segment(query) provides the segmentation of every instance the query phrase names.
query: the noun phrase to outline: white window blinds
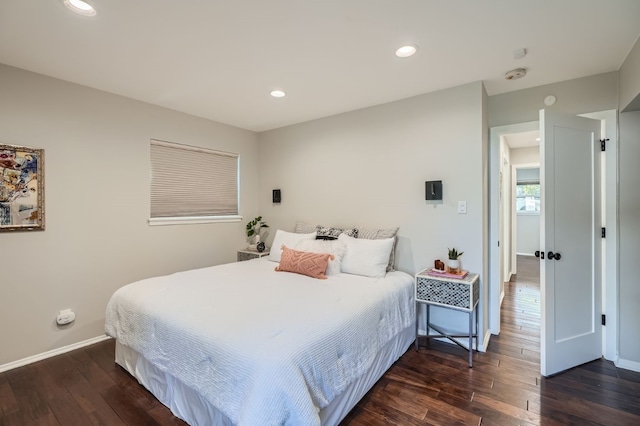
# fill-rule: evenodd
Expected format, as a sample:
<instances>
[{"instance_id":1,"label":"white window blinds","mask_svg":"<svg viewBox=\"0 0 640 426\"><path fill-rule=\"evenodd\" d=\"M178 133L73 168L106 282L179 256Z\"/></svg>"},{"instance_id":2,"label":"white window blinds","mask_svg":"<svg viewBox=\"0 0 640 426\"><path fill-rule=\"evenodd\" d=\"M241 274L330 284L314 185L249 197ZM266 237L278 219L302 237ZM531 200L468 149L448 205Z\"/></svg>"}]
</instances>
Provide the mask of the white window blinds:
<instances>
[{"instance_id":1,"label":"white window blinds","mask_svg":"<svg viewBox=\"0 0 640 426\"><path fill-rule=\"evenodd\" d=\"M224 152L155 140L151 140L150 146L151 154L151 218L184 217L207 217L238 215L238 154Z\"/></svg>"}]
</instances>

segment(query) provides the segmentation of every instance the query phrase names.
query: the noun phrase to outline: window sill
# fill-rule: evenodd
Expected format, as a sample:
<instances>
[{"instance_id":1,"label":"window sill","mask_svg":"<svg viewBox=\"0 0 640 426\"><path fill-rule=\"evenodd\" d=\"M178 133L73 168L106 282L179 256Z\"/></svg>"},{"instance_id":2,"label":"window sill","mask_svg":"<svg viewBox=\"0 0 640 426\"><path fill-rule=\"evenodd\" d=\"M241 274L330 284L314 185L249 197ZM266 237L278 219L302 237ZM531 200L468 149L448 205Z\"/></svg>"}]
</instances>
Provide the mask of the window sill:
<instances>
[{"instance_id":1,"label":"window sill","mask_svg":"<svg viewBox=\"0 0 640 426\"><path fill-rule=\"evenodd\" d=\"M223 223L234 222L239 222L242 220L242 216L233 215L235 216L218 216L186 217L173 217L153 218L149 218L148 221L149 226L181 225L198 224Z\"/></svg>"},{"instance_id":2,"label":"window sill","mask_svg":"<svg viewBox=\"0 0 640 426\"><path fill-rule=\"evenodd\" d=\"M540 212L531 212L521 211L517 211L517 215L526 216L539 216L540 214Z\"/></svg>"}]
</instances>

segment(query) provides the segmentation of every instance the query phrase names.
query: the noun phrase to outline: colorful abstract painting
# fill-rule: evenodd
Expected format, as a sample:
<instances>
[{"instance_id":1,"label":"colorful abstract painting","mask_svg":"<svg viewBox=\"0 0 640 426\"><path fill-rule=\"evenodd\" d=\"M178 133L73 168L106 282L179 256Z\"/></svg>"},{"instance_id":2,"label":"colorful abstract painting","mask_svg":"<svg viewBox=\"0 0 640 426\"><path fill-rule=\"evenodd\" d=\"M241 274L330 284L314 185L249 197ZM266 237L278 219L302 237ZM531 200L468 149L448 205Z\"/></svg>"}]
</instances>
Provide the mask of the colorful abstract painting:
<instances>
[{"instance_id":1,"label":"colorful abstract painting","mask_svg":"<svg viewBox=\"0 0 640 426\"><path fill-rule=\"evenodd\" d=\"M42 149L38 149L0 144L0 231L44 230L44 153Z\"/></svg>"}]
</instances>

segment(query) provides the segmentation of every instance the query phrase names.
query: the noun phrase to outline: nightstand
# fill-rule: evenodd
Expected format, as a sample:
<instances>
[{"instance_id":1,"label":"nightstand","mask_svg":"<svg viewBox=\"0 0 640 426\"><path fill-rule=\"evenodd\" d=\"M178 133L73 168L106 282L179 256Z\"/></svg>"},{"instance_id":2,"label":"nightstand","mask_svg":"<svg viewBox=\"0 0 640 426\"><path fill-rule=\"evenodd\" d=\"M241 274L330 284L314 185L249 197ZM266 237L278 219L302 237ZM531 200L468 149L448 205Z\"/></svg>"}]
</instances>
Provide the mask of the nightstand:
<instances>
[{"instance_id":1,"label":"nightstand","mask_svg":"<svg viewBox=\"0 0 640 426\"><path fill-rule=\"evenodd\" d=\"M256 258L260 258L266 256L268 256L270 252L268 250L266 251L261 252L250 250L239 250L237 253L237 261L244 261Z\"/></svg>"},{"instance_id":2,"label":"nightstand","mask_svg":"<svg viewBox=\"0 0 640 426\"><path fill-rule=\"evenodd\" d=\"M419 338L446 338L469 351L469 367L472 367L473 338L476 340L476 351L478 344L478 319L476 309L479 299L479 275L474 273L469 273L463 278L454 278L442 276L428 275L429 268L415 274L415 290L416 308L421 304L426 304L426 335L418 335L419 325L419 309L416 309L416 335L415 348L419 350ZM455 335L447 334L430 322L430 305L466 312L469 316L469 324L468 335ZM468 349L463 346L456 338L469 338ZM434 330L441 334L430 334L430 330ZM475 316L475 332L474 334L473 321Z\"/></svg>"}]
</instances>

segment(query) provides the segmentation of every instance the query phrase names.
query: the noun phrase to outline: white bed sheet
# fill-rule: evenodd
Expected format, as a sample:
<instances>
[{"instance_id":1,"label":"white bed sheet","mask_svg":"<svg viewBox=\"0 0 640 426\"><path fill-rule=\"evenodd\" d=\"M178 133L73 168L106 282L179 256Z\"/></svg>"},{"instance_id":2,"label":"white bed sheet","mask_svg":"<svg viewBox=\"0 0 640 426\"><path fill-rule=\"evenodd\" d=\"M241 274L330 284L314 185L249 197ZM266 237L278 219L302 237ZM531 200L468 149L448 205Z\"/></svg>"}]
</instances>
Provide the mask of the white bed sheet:
<instances>
[{"instance_id":1,"label":"white bed sheet","mask_svg":"<svg viewBox=\"0 0 640 426\"><path fill-rule=\"evenodd\" d=\"M165 373L196 393L235 424L321 424L320 409L325 408L372 367L379 351L388 346L393 339L414 327L413 277L401 272L390 272L383 280L343 274L321 281L296 274L272 271L276 264L265 259L256 259L144 280L123 287L114 294L107 307L106 332L142 357L159 372Z\"/></svg>"}]
</instances>

